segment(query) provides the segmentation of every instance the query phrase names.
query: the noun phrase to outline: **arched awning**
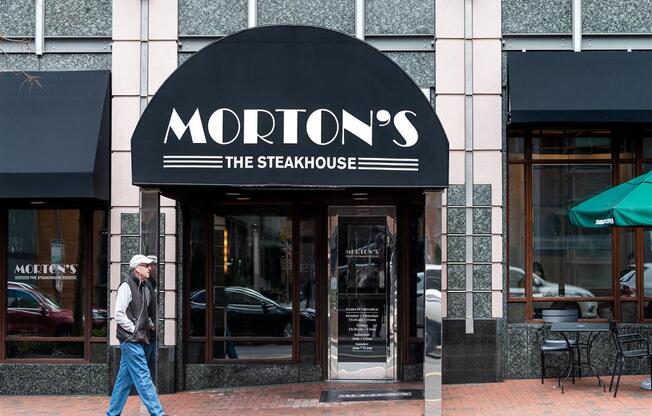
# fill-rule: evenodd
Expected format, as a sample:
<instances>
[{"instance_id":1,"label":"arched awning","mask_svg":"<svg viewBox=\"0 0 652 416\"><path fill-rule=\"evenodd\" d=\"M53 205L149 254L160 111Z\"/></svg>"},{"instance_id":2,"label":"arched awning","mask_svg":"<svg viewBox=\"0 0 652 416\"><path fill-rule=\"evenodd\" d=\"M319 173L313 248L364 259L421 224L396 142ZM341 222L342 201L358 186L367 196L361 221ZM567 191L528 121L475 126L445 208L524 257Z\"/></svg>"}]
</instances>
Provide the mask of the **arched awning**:
<instances>
[{"instance_id":1,"label":"arched awning","mask_svg":"<svg viewBox=\"0 0 652 416\"><path fill-rule=\"evenodd\" d=\"M424 94L396 64L376 49L351 36L325 29L301 26L267 26L243 31L224 38L204 48L177 69L160 88L142 115L131 141L133 184L145 187L163 187L188 185L213 186L335 187L394 187L442 188L448 186L448 141L440 123Z\"/></svg>"}]
</instances>

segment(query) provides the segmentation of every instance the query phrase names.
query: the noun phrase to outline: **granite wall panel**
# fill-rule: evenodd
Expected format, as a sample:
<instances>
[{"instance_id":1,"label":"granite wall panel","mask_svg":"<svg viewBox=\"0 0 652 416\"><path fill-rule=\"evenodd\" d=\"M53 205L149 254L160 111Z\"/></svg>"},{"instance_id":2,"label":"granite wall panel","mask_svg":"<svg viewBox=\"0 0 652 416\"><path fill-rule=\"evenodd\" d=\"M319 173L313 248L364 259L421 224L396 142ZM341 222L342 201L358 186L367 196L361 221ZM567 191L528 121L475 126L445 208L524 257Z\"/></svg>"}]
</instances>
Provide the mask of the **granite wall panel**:
<instances>
[{"instance_id":1,"label":"granite wall panel","mask_svg":"<svg viewBox=\"0 0 652 416\"><path fill-rule=\"evenodd\" d=\"M258 25L292 24L316 26L324 27L342 32L351 34L355 33L355 2L350 0L258 0L257 13Z\"/></svg>"},{"instance_id":2,"label":"granite wall panel","mask_svg":"<svg viewBox=\"0 0 652 416\"><path fill-rule=\"evenodd\" d=\"M110 37L112 33L112 0L58 0L54 1L45 1L45 36L103 36Z\"/></svg>"},{"instance_id":3,"label":"granite wall panel","mask_svg":"<svg viewBox=\"0 0 652 416\"><path fill-rule=\"evenodd\" d=\"M464 185L450 185L447 191L447 206L464 206L466 202L466 190Z\"/></svg>"},{"instance_id":4,"label":"granite wall panel","mask_svg":"<svg viewBox=\"0 0 652 416\"><path fill-rule=\"evenodd\" d=\"M19 37L33 36L35 23L35 4L34 0L0 0L0 36Z\"/></svg>"},{"instance_id":5,"label":"granite wall panel","mask_svg":"<svg viewBox=\"0 0 652 416\"><path fill-rule=\"evenodd\" d=\"M572 29L572 22L571 24L572 13L571 8L572 0L503 0L502 5L502 30L503 34L535 33L547 33L551 34L564 33L570 34Z\"/></svg>"},{"instance_id":6,"label":"granite wall panel","mask_svg":"<svg viewBox=\"0 0 652 416\"><path fill-rule=\"evenodd\" d=\"M434 52L386 52L385 54L400 66L420 88L434 87L435 83L435 71Z\"/></svg>"},{"instance_id":7,"label":"granite wall panel","mask_svg":"<svg viewBox=\"0 0 652 416\"><path fill-rule=\"evenodd\" d=\"M247 0L179 0L179 36L205 35L227 35L247 28L248 24L247 19Z\"/></svg>"},{"instance_id":8,"label":"granite wall panel","mask_svg":"<svg viewBox=\"0 0 652 416\"><path fill-rule=\"evenodd\" d=\"M652 33L652 0L583 0L582 7L582 20L583 32L588 33L633 33L637 34L642 33Z\"/></svg>"},{"instance_id":9,"label":"granite wall panel","mask_svg":"<svg viewBox=\"0 0 652 416\"><path fill-rule=\"evenodd\" d=\"M505 378L513 379L532 378L540 378L540 345L543 338L542 325L534 323L507 323L505 331L505 359L504 369ZM611 373L616 352L613 342L609 333L601 333L593 340L591 354L591 363L594 369L606 381ZM566 353L551 353L546 355L546 378L557 377L566 368L568 357ZM635 360L628 360L622 374L649 374L649 368L646 362ZM639 324L619 324L623 332L639 332L652 342L652 326ZM586 341L586 334L582 334L582 341ZM587 370L582 372L585 376Z\"/></svg>"},{"instance_id":10,"label":"granite wall panel","mask_svg":"<svg viewBox=\"0 0 652 416\"><path fill-rule=\"evenodd\" d=\"M0 394L5 395L57 395L80 394L109 394L109 370L107 364L30 364L26 363L14 364L0 364Z\"/></svg>"},{"instance_id":11,"label":"granite wall panel","mask_svg":"<svg viewBox=\"0 0 652 416\"><path fill-rule=\"evenodd\" d=\"M447 209L447 234L466 234L466 208L455 208L451 207Z\"/></svg>"},{"instance_id":12,"label":"granite wall panel","mask_svg":"<svg viewBox=\"0 0 652 416\"><path fill-rule=\"evenodd\" d=\"M365 3L365 32L368 34L434 34L434 21L435 11L434 0L367 0Z\"/></svg>"},{"instance_id":13,"label":"granite wall panel","mask_svg":"<svg viewBox=\"0 0 652 416\"><path fill-rule=\"evenodd\" d=\"M95 70L111 70L112 66L110 54L62 54L46 53L40 59L40 65L39 70L44 71L72 71Z\"/></svg>"}]
</instances>

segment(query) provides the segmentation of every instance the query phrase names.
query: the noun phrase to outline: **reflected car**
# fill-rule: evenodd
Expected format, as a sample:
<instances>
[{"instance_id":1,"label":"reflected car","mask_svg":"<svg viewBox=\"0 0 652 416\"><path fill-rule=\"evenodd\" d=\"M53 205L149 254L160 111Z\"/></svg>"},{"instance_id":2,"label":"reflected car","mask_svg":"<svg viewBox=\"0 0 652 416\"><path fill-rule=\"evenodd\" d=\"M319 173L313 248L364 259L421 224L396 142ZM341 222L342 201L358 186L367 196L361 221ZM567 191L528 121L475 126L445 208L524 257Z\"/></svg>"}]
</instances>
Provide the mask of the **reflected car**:
<instances>
[{"instance_id":1,"label":"reflected car","mask_svg":"<svg viewBox=\"0 0 652 416\"><path fill-rule=\"evenodd\" d=\"M585 319L596 318L598 315L598 304L594 301L571 302L563 301L559 302L552 302L550 309L568 309L573 308L578 310L578 317ZM533 298L552 297L559 297L558 283L549 282L533 272ZM515 267L509 267L510 282L518 282L518 287L510 286L509 290L511 295L521 297L525 295L525 273L523 269ZM569 284L565 284L565 297L594 297L594 294L589 290ZM541 309L535 308L535 318L541 318Z\"/></svg>"},{"instance_id":2,"label":"reflected car","mask_svg":"<svg viewBox=\"0 0 652 416\"><path fill-rule=\"evenodd\" d=\"M426 282L424 278L424 272L417 273L416 292L416 305L417 323L420 316L424 316L425 311L425 353L431 357L441 358L441 288L441 265L426 264L425 276L428 281ZM425 300L424 297L424 287L425 289ZM435 287L425 287L434 285Z\"/></svg>"},{"instance_id":3,"label":"reflected car","mask_svg":"<svg viewBox=\"0 0 652 416\"><path fill-rule=\"evenodd\" d=\"M232 336L270 336L289 337L293 336L292 317L292 306L280 304L266 297L253 289L235 286L231 286L224 289L225 295L227 320L225 332ZM203 325L206 307L206 290L199 290L191 293L190 299L191 321ZM309 308L301 310L300 326L302 335L315 335L315 310Z\"/></svg>"},{"instance_id":4,"label":"reflected car","mask_svg":"<svg viewBox=\"0 0 652 416\"><path fill-rule=\"evenodd\" d=\"M621 272L621 277L619 278L620 284L620 293L624 296L636 296L636 274L635 265L630 265ZM643 272L644 280L644 297L652 297L652 263L643 263L644 274Z\"/></svg>"},{"instance_id":5,"label":"reflected car","mask_svg":"<svg viewBox=\"0 0 652 416\"><path fill-rule=\"evenodd\" d=\"M60 336L72 335L74 320L72 311L60 307L57 303L36 287L30 284L10 281L7 287L8 334L17 335Z\"/></svg>"}]
</instances>

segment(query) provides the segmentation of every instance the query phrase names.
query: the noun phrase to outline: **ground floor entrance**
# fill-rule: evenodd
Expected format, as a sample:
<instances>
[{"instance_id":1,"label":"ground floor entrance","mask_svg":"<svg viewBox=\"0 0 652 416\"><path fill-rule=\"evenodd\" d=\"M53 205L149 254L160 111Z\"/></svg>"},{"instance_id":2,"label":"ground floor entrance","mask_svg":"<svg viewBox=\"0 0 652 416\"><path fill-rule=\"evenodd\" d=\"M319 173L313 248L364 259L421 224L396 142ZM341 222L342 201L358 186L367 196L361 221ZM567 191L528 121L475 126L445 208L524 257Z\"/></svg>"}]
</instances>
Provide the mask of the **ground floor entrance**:
<instances>
[{"instance_id":1,"label":"ground floor entrance","mask_svg":"<svg viewBox=\"0 0 652 416\"><path fill-rule=\"evenodd\" d=\"M396 246L396 206L341 206L329 208L329 259L328 322L329 380L394 380L396 376L396 345L397 337L396 314L397 275L395 250Z\"/></svg>"},{"instance_id":2,"label":"ground floor entrance","mask_svg":"<svg viewBox=\"0 0 652 416\"><path fill-rule=\"evenodd\" d=\"M178 284L183 285L183 356L188 373L196 374L206 370L227 374L243 368L274 372L270 384L283 374L297 373L303 381L393 381L421 379L423 371L426 288L424 196L422 192L380 192L322 191L286 193L280 201L278 193L242 191L208 196L204 201L191 200L187 195L173 195L180 202L184 226L181 260L183 271ZM190 386L209 387L201 382Z\"/></svg>"}]
</instances>

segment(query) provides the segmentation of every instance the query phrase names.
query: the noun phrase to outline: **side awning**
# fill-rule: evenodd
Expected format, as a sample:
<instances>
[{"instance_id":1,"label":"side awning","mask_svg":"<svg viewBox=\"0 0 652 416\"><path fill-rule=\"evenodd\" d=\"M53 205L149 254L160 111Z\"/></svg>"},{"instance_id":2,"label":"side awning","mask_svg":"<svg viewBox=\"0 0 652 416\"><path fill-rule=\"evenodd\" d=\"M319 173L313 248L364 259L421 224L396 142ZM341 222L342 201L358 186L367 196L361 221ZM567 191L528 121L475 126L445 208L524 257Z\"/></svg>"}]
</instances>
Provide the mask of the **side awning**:
<instances>
[{"instance_id":1,"label":"side awning","mask_svg":"<svg viewBox=\"0 0 652 416\"><path fill-rule=\"evenodd\" d=\"M508 52L508 75L509 123L652 123L652 52L591 51L578 53L572 52Z\"/></svg>"},{"instance_id":2,"label":"side awning","mask_svg":"<svg viewBox=\"0 0 652 416\"><path fill-rule=\"evenodd\" d=\"M77 72L29 72L30 76L36 76L36 82L26 82L25 74L17 72L0 72L0 198L89 198L109 201L110 192L110 71L81 71Z\"/></svg>"}]
</instances>

